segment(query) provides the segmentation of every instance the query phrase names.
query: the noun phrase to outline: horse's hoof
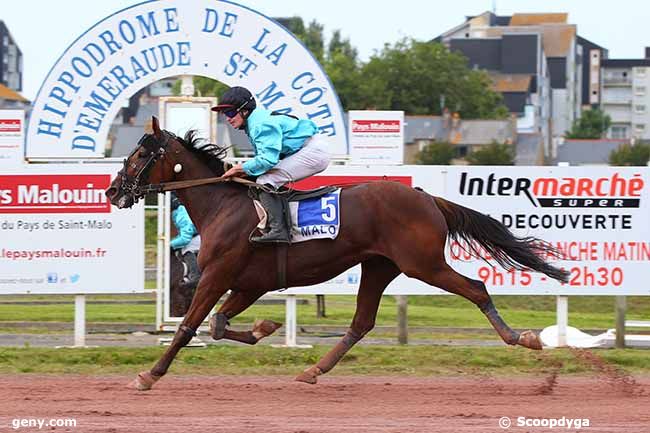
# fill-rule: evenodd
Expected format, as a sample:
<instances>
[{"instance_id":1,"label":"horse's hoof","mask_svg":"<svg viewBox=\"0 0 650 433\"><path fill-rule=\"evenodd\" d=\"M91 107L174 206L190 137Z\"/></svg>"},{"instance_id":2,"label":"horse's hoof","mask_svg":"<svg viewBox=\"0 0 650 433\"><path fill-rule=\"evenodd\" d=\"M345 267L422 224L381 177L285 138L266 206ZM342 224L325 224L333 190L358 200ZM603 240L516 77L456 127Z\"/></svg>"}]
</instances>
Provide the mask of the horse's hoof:
<instances>
[{"instance_id":1,"label":"horse's hoof","mask_svg":"<svg viewBox=\"0 0 650 433\"><path fill-rule=\"evenodd\" d=\"M283 325L280 323L269 320L257 320L254 324L252 332L255 337L259 340L260 339L268 336L274 333L278 329Z\"/></svg>"},{"instance_id":2,"label":"horse's hoof","mask_svg":"<svg viewBox=\"0 0 650 433\"><path fill-rule=\"evenodd\" d=\"M319 368L315 366L305 370L299 375L295 379L295 381L301 382L309 384L317 384L317 376L322 374L322 372Z\"/></svg>"},{"instance_id":3,"label":"horse's hoof","mask_svg":"<svg viewBox=\"0 0 650 433\"><path fill-rule=\"evenodd\" d=\"M146 371L147 372L142 372L137 375L136 379L129 383L128 387L140 391L146 391L151 389L154 383L158 381L161 377L152 375L150 372Z\"/></svg>"},{"instance_id":4,"label":"horse's hoof","mask_svg":"<svg viewBox=\"0 0 650 433\"><path fill-rule=\"evenodd\" d=\"M542 350L543 346L541 340L538 335L533 332L529 330L521 333L518 342L519 345L535 350Z\"/></svg>"}]
</instances>

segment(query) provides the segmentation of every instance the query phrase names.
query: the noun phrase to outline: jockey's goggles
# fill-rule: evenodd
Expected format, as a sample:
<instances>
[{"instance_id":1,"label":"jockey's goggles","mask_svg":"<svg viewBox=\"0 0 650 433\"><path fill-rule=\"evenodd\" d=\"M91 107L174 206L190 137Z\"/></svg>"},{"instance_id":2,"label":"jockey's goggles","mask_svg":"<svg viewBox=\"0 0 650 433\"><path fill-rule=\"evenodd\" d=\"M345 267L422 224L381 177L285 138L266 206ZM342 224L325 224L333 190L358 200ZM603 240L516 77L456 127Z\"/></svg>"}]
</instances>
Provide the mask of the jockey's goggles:
<instances>
[{"instance_id":1,"label":"jockey's goggles","mask_svg":"<svg viewBox=\"0 0 650 433\"><path fill-rule=\"evenodd\" d=\"M237 109L228 109L230 110L226 110L222 111L224 115L228 118L232 118L236 116L239 112L239 110Z\"/></svg>"},{"instance_id":2,"label":"jockey's goggles","mask_svg":"<svg viewBox=\"0 0 650 433\"><path fill-rule=\"evenodd\" d=\"M235 117L238 113L240 113L243 108L253 99L252 95L250 98L243 102L240 106L236 108L235 109L233 105L227 107L229 108L223 107L223 108L218 106L216 107L217 109L222 108L221 111L226 117L231 118Z\"/></svg>"}]
</instances>

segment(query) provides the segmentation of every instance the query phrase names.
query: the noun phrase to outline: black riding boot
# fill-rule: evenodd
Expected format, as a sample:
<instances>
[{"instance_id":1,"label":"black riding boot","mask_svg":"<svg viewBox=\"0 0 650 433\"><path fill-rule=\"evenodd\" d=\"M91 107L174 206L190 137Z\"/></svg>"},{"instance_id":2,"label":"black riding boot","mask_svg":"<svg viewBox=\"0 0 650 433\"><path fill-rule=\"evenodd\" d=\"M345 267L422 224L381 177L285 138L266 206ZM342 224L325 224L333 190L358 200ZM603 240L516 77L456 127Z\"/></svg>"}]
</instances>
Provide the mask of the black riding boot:
<instances>
[{"instance_id":1,"label":"black riding boot","mask_svg":"<svg viewBox=\"0 0 650 433\"><path fill-rule=\"evenodd\" d=\"M259 199L267 213L267 219L269 230L261 236L252 237L250 241L262 243L290 243L290 239L286 223L285 204L283 198L276 194L271 194L264 191L259 191Z\"/></svg>"},{"instance_id":2,"label":"black riding boot","mask_svg":"<svg viewBox=\"0 0 650 433\"><path fill-rule=\"evenodd\" d=\"M200 278L200 270L198 266L197 255L196 253L188 251L183 256L183 260L187 267L187 276L185 276L182 283L182 287L191 287L195 286L198 282Z\"/></svg>"}]
</instances>

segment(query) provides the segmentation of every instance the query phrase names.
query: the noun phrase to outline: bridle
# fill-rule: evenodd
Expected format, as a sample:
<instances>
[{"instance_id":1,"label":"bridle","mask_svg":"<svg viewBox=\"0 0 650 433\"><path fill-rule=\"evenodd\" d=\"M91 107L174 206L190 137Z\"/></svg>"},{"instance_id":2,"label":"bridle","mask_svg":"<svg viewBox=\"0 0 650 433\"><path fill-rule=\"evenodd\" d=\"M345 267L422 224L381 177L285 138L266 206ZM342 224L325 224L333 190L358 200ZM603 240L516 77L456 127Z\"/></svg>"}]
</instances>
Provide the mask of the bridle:
<instances>
[{"instance_id":1,"label":"bridle","mask_svg":"<svg viewBox=\"0 0 650 433\"><path fill-rule=\"evenodd\" d=\"M142 185L142 183L147 182L150 170L159 159L163 159L167 151L166 149L171 135L165 131L160 131L165 139L161 144L152 134L146 134L141 138L136 147L123 162L123 167L119 172L121 183L121 188L125 194L130 196L136 202L150 192L159 192L151 189L152 185ZM135 153L141 151L140 146L149 152L149 157L138 171L134 177L127 175L128 162ZM148 148L145 141L154 138L157 149L154 151ZM135 163L131 163L131 168L136 169Z\"/></svg>"},{"instance_id":2,"label":"bridle","mask_svg":"<svg viewBox=\"0 0 650 433\"><path fill-rule=\"evenodd\" d=\"M123 168L118 172L121 183L120 187L125 195L130 196L136 204L144 196L150 193L160 193L197 186L232 181L239 183L258 189L270 191L270 188L242 178L234 177L230 178L216 177L170 182L156 184L145 184L148 180L149 172L158 160L164 159L167 152L167 148L169 141L174 135L162 129L163 142L159 144L159 140L154 135L146 134L141 138L136 147L123 162ZM127 174L128 162L135 153L141 150L141 146L149 152L149 157L138 171L134 177ZM230 164L224 161L224 172L230 168ZM154 143L147 145L145 140L154 140ZM131 163L131 168L136 169L135 163ZM157 147L155 151L148 147Z\"/></svg>"}]
</instances>

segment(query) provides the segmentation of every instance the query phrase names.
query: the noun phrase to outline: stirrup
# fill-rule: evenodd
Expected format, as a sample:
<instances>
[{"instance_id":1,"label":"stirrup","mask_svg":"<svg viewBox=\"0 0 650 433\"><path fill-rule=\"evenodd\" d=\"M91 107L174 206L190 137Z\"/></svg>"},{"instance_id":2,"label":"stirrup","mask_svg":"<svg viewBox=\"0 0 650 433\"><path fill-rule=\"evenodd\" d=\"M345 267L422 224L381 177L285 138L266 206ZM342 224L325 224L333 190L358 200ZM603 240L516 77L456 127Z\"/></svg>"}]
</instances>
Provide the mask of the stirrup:
<instances>
[{"instance_id":1,"label":"stirrup","mask_svg":"<svg viewBox=\"0 0 650 433\"><path fill-rule=\"evenodd\" d=\"M263 234L259 236L254 236L249 239L253 242L260 243L285 243L290 244L290 239L288 233L284 232L277 232L275 233L271 231L270 232Z\"/></svg>"}]
</instances>

